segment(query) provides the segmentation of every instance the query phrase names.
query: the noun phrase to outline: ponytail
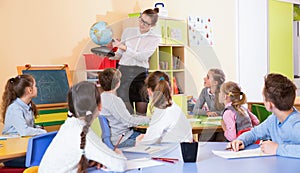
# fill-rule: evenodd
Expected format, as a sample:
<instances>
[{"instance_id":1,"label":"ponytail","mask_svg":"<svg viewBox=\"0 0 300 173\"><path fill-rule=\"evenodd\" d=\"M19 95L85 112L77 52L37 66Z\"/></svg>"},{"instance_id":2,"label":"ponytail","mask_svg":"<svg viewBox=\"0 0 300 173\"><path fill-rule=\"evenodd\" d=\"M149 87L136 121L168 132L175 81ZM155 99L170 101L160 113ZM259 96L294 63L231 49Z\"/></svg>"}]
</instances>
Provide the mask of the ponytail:
<instances>
[{"instance_id":1,"label":"ponytail","mask_svg":"<svg viewBox=\"0 0 300 173\"><path fill-rule=\"evenodd\" d=\"M17 98L18 98L22 97L25 93L25 88L28 87L33 87L34 82L34 78L30 75L28 74L24 74L22 75L18 75L18 76L14 78L10 78L7 82L5 86L4 92L2 96L2 103L1 107L2 111L2 115L1 113L3 124L5 120L5 116L7 109L7 107ZM35 104L31 101L30 103L32 107L32 108L35 118L38 114L38 112Z\"/></svg>"},{"instance_id":2,"label":"ponytail","mask_svg":"<svg viewBox=\"0 0 300 173\"><path fill-rule=\"evenodd\" d=\"M89 164L89 162L85 155L86 138L86 136L89 130L89 128L92 122L93 118L92 112L91 111L87 111L87 114L85 118L86 124L85 126L84 124L82 131L80 135L81 137L80 150L81 148L82 152L81 158L78 164L78 169L77 173L87 173L87 169Z\"/></svg>"},{"instance_id":3,"label":"ponytail","mask_svg":"<svg viewBox=\"0 0 300 173\"><path fill-rule=\"evenodd\" d=\"M86 157L85 152L86 140L86 136L88 133L93 120L93 115L97 114L98 110L98 105L101 104L101 100L99 92L96 86L96 85L86 81L81 81L83 82L78 83L69 89L68 96L68 105L69 109L68 116L71 117L77 117L75 118L83 117L85 121L85 125L83 126L82 131L80 135L81 142L80 143L80 148L82 152L82 154L80 160L78 164L78 168L77 173L86 173L89 165L89 161Z\"/></svg>"},{"instance_id":4,"label":"ponytail","mask_svg":"<svg viewBox=\"0 0 300 173\"><path fill-rule=\"evenodd\" d=\"M151 102L150 107L151 112L153 112L153 107L158 107L156 108L164 109L171 106L172 104L171 85L169 79L169 77L166 73L158 71L155 71L149 75L145 82L145 86L150 89L153 93L153 97Z\"/></svg>"}]
</instances>

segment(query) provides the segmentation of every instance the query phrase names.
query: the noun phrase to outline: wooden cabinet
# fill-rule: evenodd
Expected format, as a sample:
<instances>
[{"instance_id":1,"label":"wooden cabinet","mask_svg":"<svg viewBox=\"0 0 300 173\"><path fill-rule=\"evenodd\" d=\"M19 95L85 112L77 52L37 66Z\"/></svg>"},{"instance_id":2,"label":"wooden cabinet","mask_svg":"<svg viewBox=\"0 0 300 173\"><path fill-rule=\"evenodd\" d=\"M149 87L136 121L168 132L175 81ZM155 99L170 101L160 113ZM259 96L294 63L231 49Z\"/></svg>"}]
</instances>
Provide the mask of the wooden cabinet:
<instances>
[{"instance_id":1,"label":"wooden cabinet","mask_svg":"<svg viewBox=\"0 0 300 173\"><path fill-rule=\"evenodd\" d=\"M183 94L185 93L185 89L184 70L185 72L184 63L184 45L159 45L158 47L152 56L149 61L150 69L149 67L149 72L157 71L158 70L166 72L169 76L172 84L173 94Z\"/></svg>"},{"instance_id":2,"label":"wooden cabinet","mask_svg":"<svg viewBox=\"0 0 300 173\"><path fill-rule=\"evenodd\" d=\"M155 28L162 38L161 40L161 44L187 44L187 22L186 24L185 20L181 20L169 18L159 18L157 25Z\"/></svg>"}]
</instances>

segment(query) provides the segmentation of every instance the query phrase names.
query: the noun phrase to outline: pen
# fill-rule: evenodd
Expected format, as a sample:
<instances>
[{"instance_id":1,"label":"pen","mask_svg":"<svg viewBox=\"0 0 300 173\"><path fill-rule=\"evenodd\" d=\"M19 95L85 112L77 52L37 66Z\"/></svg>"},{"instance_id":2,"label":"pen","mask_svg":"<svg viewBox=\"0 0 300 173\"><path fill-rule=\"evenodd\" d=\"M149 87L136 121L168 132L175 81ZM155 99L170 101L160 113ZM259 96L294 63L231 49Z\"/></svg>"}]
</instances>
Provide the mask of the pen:
<instances>
[{"instance_id":1,"label":"pen","mask_svg":"<svg viewBox=\"0 0 300 173\"><path fill-rule=\"evenodd\" d=\"M114 147L114 150L116 150L116 149L120 143L122 139L125 135L124 132L119 139Z\"/></svg>"},{"instance_id":2,"label":"pen","mask_svg":"<svg viewBox=\"0 0 300 173\"><path fill-rule=\"evenodd\" d=\"M178 159L168 158L164 158L152 157L153 160L156 160L170 163L176 163L174 162L179 160Z\"/></svg>"},{"instance_id":3,"label":"pen","mask_svg":"<svg viewBox=\"0 0 300 173\"><path fill-rule=\"evenodd\" d=\"M145 151L149 150L151 147L149 145L146 149L145 147Z\"/></svg>"},{"instance_id":4,"label":"pen","mask_svg":"<svg viewBox=\"0 0 300 173\"><path fill-rule=\"evenodd\" d=\"M229 150L233 149L232 146L232 145L229 147L225 148L225 150ZM242 146L242 143L240 143L239 146Z\"/></svg>"}]
</instances>

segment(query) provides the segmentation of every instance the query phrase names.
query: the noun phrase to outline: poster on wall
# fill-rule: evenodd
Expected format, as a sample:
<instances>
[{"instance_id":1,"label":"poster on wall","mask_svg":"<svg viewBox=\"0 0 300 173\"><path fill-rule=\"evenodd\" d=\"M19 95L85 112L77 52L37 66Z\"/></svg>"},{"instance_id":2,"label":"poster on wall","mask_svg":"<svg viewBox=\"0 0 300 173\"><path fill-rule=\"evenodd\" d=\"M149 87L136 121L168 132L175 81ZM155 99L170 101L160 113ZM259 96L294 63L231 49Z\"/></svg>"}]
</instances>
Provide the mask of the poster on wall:
<instances>
[{"instance_id":1,"label":"poster on wall","mask_svg":"<svg viewBox=\"0 0 300 173\"><path fill-rule=\"evenodd\" d=\"M188 16L188 28L189 42L189 46L203 46L207 45L212 46L214 43L213 37L212 20L210 17L191 16Z\"/></svg>"}]
</instances>

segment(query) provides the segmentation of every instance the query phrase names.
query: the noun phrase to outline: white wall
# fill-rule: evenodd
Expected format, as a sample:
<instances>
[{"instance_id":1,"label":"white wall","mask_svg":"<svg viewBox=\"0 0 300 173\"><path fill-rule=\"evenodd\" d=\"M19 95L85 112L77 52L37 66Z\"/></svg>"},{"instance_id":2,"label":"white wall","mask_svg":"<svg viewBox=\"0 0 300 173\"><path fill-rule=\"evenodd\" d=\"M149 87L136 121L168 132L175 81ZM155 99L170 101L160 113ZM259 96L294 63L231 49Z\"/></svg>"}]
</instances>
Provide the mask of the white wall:
<instances>
[{"instance_id":1,"label":"white wall","mask_svg":"<svg viewBox=\"0 0 300 173\"><path fill-rule=\"evenodd\" d=\"M268 66L268 29L267 8L268 4L267 0L237 0L237 33L237 55L238 59L237 68L237 72L238 80L243 92L247 95L249 101L262 101L261 93L263 85L264 77L269 71Z\"/></svg>"}]
</instances>

